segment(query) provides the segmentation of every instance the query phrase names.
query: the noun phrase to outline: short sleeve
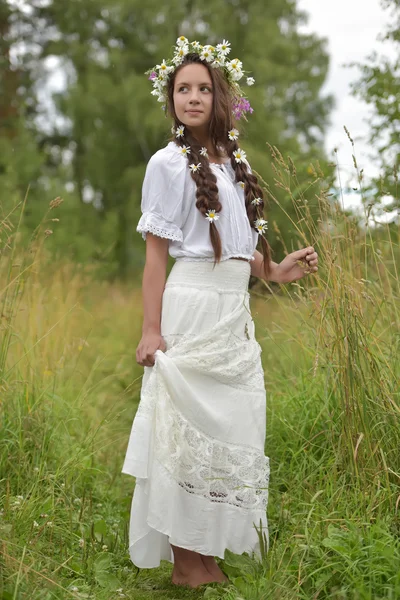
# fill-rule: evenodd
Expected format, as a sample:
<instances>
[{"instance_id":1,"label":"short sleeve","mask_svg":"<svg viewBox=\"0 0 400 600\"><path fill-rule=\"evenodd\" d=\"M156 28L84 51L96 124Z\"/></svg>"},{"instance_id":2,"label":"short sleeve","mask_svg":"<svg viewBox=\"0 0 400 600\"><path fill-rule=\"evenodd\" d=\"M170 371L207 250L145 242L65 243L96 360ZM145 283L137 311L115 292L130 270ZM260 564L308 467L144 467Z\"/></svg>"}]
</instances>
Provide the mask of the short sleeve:
<instances>
[{"instance_id":1,"label":"short sleeve","mask_svg":"<svg viewBox=\"0 0 400 600\"><path fill-rule=\"evenodd\" d=\"M163 149L152 156L147 166L142 189L142 198L141 203L142 215L137 226L137 231L141 233L145 241L147 231L160 237L179 242L183 241L182 227L184 218L183 209L183 203L187 165L187 161L180 154Z\"/></svg>"}]
</instances>

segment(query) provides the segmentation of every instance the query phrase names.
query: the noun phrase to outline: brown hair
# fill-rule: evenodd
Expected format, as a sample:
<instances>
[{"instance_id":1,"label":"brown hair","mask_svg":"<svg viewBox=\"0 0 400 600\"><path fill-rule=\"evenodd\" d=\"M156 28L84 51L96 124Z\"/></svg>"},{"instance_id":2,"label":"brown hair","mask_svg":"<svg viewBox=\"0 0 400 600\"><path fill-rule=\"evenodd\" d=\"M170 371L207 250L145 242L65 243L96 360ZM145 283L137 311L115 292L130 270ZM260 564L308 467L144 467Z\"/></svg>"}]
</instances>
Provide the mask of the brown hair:
<instances>
[{"instance_id":1,"label":"brown hair","mask_svg":"<svg viewBox=\"0 0 400 600\"><path fill-rule=\"evenodd\" d=\"M195 53L188 53L169 79L167 90L167 107L173 119L175 128L183 124L178 120L175 110L173 99L174 86L176 76L182 67L191 64L201 64L207 68L213 85L213 103L209 131L212 143L217 152L222 147L230 158L235 174L235 181L244 183L245 204L248 218L252 229L256 220L264 217L263 213L264 203L262 190L255 175L250 172L245 162L237 163L233 154L238 148L237 141L228 139L228 131L234 127L234 122L232 110L232 98L228 82L219 68L212 68ZM201 146L197 140L191 135L189 129L185 127L183 136L178 138L172 137L173 141L181 146L190 146L191 152L187 159L196 164L201 163L201 168L195 172L191 171L191 175L196 184L196 206L204 216L209 209L219 212L223 209L219 199L216 175L211 170L208 158L200 154ZM210 237L215 257L215 263L220 262L222 251L220 235L213 220L210 224ZM259 237L264 261L264 271L268 276L271 257L269 244L261 233ZM260 198L261 202L258 206L251 203L254 198Z\"/></svg>"}]
</instances>

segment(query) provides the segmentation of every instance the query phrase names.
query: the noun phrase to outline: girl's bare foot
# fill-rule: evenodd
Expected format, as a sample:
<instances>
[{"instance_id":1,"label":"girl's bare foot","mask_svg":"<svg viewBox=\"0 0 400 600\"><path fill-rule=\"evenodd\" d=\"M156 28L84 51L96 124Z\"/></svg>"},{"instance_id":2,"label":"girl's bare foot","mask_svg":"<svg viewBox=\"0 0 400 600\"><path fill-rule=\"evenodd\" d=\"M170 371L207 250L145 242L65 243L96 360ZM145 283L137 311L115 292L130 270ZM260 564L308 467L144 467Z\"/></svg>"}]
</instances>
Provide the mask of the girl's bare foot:
<instances>
[{"instance_id":1,"label":"girl's bare foot","mask_svg":"<svg viewBox=\"0 0 400 600\"><path fill-rule=\"evenodd\" d=\"M218 565L214 557L210 556L201 555L202 561L205 567L212 577L214 577L214 581L220 582L221 583L229 581L225 574L223 572Z\"/></svg>"},{"instance_id":2,"label":"girl's bare foot","mask_svg":"<svg viewBox=\"0 0 400 600\"><path fill-rule=\"evenodd\" d=\"M195 588L201 585L219 581L206 568L199 553L171 545L174 555L174 566L172 574L172 583L176 585L188 586L192 588Z\"/></svg>"},{"instance_id":3,"label":"girl's bare foot","mask_svg":"<svg viewBox=\"0 0 400 600\"><path fill-rule=\"evenodd\" d=\"M215 582L216 580L207 570L205 567L197 569L193 569L187 572L180 570L175 565L172 574L172 583L175 585L184 586L188 586L192 588L196 588L201 585Z\"/></svg>"}]
</instances>

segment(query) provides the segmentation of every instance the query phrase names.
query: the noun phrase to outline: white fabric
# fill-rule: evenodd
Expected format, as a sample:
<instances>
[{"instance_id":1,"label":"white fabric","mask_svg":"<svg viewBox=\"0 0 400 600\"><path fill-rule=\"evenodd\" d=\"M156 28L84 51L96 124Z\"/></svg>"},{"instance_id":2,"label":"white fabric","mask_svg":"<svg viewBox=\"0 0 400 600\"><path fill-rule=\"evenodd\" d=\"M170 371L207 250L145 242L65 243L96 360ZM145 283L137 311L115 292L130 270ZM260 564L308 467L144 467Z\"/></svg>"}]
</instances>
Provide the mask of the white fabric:
<instances>
[{"instance_id":1,"label":"white fabric","mask_svg":"<svg viewBox=\"0 0 400 600\"><path fill-rule=\"evenodd\" d=\"M196 207L196 185L190 174L188 159L181 154L179 148L174 142L170 142L167 146L154 154L148 163L143 185L141 208L143 213L136 228L146 240L147 231L169 240L169 254L176 259L183 260L214 261L214 253L209 236L209 223ZM211 168L216 176L220 202L222 206L216 225L221 237L223 261L233 257L240 257L254 260L253 255L258 242L258 233L250 226L245 207L244 191L240 185L235 182L235 173L230 163L219 165L211 163Z\"/></svg>"},{"instance_id":2,"label":"white fabric","mask_svg":"<svg viewBox=\"0 0 400 600\"><path fill-rule=\"evenodd\" d=\"M250 274L250 263L242 261L228 260L213 267L212 262L175 262L168 278L163 296L161 332L167 344L166 352L156 351L154 368L145 368L139 405L134 421L122 472L137 477L131 512L129 549L132 562L140 568L158 567L161 559L173 561L170 544L222 558L226 548L236 553L259 551L258 536L254 525L261 526L267 537L266 509L268 494L269 462L264 453L266 414L266 399L260 347L254 336L254 326L249 307L248 283Z\"/></svg>"}]
</instances>

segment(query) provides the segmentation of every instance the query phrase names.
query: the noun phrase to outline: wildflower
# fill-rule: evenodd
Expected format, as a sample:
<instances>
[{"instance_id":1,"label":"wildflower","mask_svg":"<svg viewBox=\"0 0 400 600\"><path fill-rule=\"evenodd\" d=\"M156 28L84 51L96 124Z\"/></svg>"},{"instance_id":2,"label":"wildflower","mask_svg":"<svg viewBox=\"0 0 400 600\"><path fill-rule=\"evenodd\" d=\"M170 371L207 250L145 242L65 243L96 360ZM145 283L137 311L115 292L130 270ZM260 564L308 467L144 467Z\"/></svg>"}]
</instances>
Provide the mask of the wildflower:
<instances>
[{"instance_id":1,"label":"wildflower","mask_svg":"<svg viewBox=\"0 0 400 600\"><path fill-rule=\"evenodd\" d=\"M180 125L176 130L176 138L183 137L185 128L184 125Z\"/></svg>"},{"instance_id":2,"label":"wildflower","mask_svg":"<svg viewBox=\"0 0 400 600\"><path fill-rule=\"evenodd\" d=\"M191 150L190 147L183 145L180 149L181 154L186 157L186 156L190 154Z\"/></svg>"},{"instance_id":3,"label":"wildflower","mask_svg":"<svg viewBox=\"0 0 400 600\"><path fill-rule=\"evenodd\" d=\"M108 550L108 546L104 544L102 547L102 551L107 552Z\"/></svg>"},{"instance_id":4,"label":"wildflower","mask_svg":"<svg viewBox=\"0 0 400 600\"><path fill-rule=\"evenodd\" d=\"M148 80L153 81L157 78L157 73L154 71L152 71L149 76L148 79Z\"/></svg>"},{"instance_id":5,"label":"wildflower","mask_svg":"<svg viewBox=\"0 0 400 600\"><path fill-rule=\"evenodd\" d=\"M45 233L46 237L50 236L53 232L52 230L48 229L46 229L44 233Z\"/></svg>"},{"instance_id":6,"label":"wildflower","mask_svg":"<svg viewBox=\"0 0 400 600\"><path fill-rule=\"evenodd\" d=\"M212 47L208 45L207 45L203 47L203 48L200 55L200 59L207 62L210 62L214 60L214 56L212 51L211 49Z\"/></svg>"},{"instance_id":7,"label":"wildflower","mask_svg":"<svg viewBox=\"0 0 400 600\"><path fill-rule=\"evenodd\" d=\"M164 59L160 65L156 65L156 69L158 69L158 76L162 78L165 78L173 69L173 67L166 64L165 60Z\"/></svg>"},{"instance_id":8,"label":"wildflower","mask_svg":"<svg viewBox=\"0 0 400 600\"><path fill-rule=\"evenodd\" d=\"M251 204L256 206L261 204L262 203L262 199L258 197L256 198L254 198L251 202Z\"/></svg>"},{"instance_id":9,"label":"wildflower","mask_svg":"<svg viewBox=\"0 0 400 600\"><path fill-rule=\"evenodd\" d=\"M239 149L233 152L233 154L237 163L242 163L246 158L246 153L242 150L239 147Z\"/></svg>"},{"instance_id":10,"label":"wildflower","mask_svg":"<svg viewBox=\"0 0 400 600\"><path fill-rule=\"evenodd\" d=\"M48 521L46 524L47 527L51 528L53 527L53 523L52 521Z\"/></svg>"},{"instance_id":11,"label":"wildflower","mask_svg":"<svg viewBox=\"0 0 400 600\"><path fill-rule=\"evenodd\" d=\"M47 518L49 515L47 513L43 513L39 515L41 516L39 517L43 518Z\"/></svg>"},{"instance_id":12,"label":"wildflower","mask_svg":"<svg viewBox=\"0 0 400 600\"><path fill-rule=\"evenodd\" d=\"M255 224L255 228L257 229L259 234L265 233L264 232L266 229L267 231L267 221L263 219L258 219L253 223Z\"/></svg>"},{"instance_id":13,"label":"wildflower","mask_svg":"<svg viewBox=\"0 0 400 600\"><path fill-rule=\"evenodd\" d=\"M236 129L234 128L229 131L228 130L228 134L229 140L234 141L232 140L237 140L239 136L239 131Z\"/></svg>"},{"instance_id":14,"label":"wildflower","mask_svg":"<svg viewBox=\"0 0 400 600\"><path fill-rule=\"evenodd\" d=\"M217 215L215 210L211 209L206 213L206 219L211 223L219 219L219 215Z\"/></svg>"},{"instance_id":15,"label":"wildflower","mask_svg":"<svg viewBox=\"0 0 400 600\"><path fill-rule=\"evenodd\" d=\"M180 47L188 45L189 43L188 39L185 36L181 36L177 38L176 44L179 48Z\"/></svg>"},{"instance_id":16,"label":"wildflower","mask_svg":"<svg viewBox=\"0 0 400 600\"><path fill-rule=\"evenodd\" d=\"M218 44L216 48L218 53L224 56L228 55L230 52L231 50L229 41L223 40L223 42L219 44Z\"/></svg>"},{"instance_id":17,"label":"wildflower","mask_svg":"<svg viewBox=\"0 0 400 600\"><path fill-rule=\"evenodd\" d=\"M54 222L59 222L59 219L58 218L54 218L50 220Z\"/></svg>"},{"instance_id":18,"label":"wildflower","mask_svg":"<svg viewBox=\"0 0 400 600\"><path fill-rule=\"evenodd\" d=\"M204 157L208 158L208 152L206 147L202 147L200 151L200 155L204 156Z\"/></svg>"},{"instance_id":19,"label":"wildflower","mask_svg":"<svg viewBox=\"0 0 400 600\"><path fill-rule=\"evenodd\" d=\"M34 472L39 472L39 467L34 467L33 471L34 469Z\"/></svg>"},{"instance_id":20,"label":"wildflower","mask_svg":"<svg viewBox=\"0 0 400 600\"><path fill-rule=\"evenodd\" d=\"M243 190L245 187L245 183L243 181L239 181L241 182L238 182L238 184Z\"/></svg>"},{"instance_id":21,"label":"wildflower","mask_svg":"<svg viewBox=\"0 0 400 600\"><path fill-rule=\"evenodd\" d=\"M192 47L196 50L198 50L200 47L200 43L198 41L194 41L193 43L192 41Z\"/></svg>"},{"instance_id":22,"label":"wildflower","mask_svg":"<svg viewBox=\"0 0 400 600\"><path fill-rule=\"evenodd\" d=\"M81 499L79 498L75 498L74 501L75 504L79 504L81 503Z\"/></svg>"},{"instance_id":23,"label":"wildflower","mask_svg":"<svg viewBox=\"0 0 400 600\"><path fill-rule=\"evenodd\" d=\"M256 80L252 77L247 77L247 85L250 86L254 85L255 81Z\"/></svg>"},{"instance_id":24,"label":"wildflower","mask_svg":"<svg viewBox=\"0 0 400 600\"><path fill-rule=\"evenodd\" d=\"M201 164L202 163L195 164L193 163L189 165L189 167L191 170L191 171L195 173L196 172L200 170Z\"/></svg>"},{"instance_id":25,"label":"wildflower","mask_svg":"<svg viewBox=\"0 0 400 600\"><path fill-rule=\"evenodd\" d=\"M39 527L39 523L38 522L34 520L33 525L34 528L38 528Z\"/></svg>"},{"instance_id":26,"label":"wildflower","mask_svg":"<svg viewBox=\"0 0 400 600\"><path fill-rule=\"evenodd\" d=\"M79 547L82 548L84 547L85 543L84 539L82 538L80 538L79 541Z\"/></svg>"},{"instance_id":27,"label":"wildflower","mask_svg":"<svg viewBox=\"0 0 400 600\"><path fill-rule=\"evenodd\" d=\"M242 117L244 113L249 112L250 114L254 112L248 100L244 98L238 98L233 103L233 108L232 106L233 113L236 119L238 120Z\"/></svg>"},{"instance_id":28,"label":"wildflower","mask_svg":"<svg viewBox=\"0 0 400 600\"><path fill-rule=\"evenodd\" d=\"M19 500L23 501L24 499L25 498L21 495L17 495L19 496L15 497Z\"/></svg>"},{"instance_id":29,"label":"wildflower","mask_svg":"<svg viewBox=\"0 0 400 600\"><path fill-rule=\"evenodd\" d=\"M70 589L71 592L78 592L79 590L80 589L76 586L72 586Z\"/></svg>"}]
</instances>

